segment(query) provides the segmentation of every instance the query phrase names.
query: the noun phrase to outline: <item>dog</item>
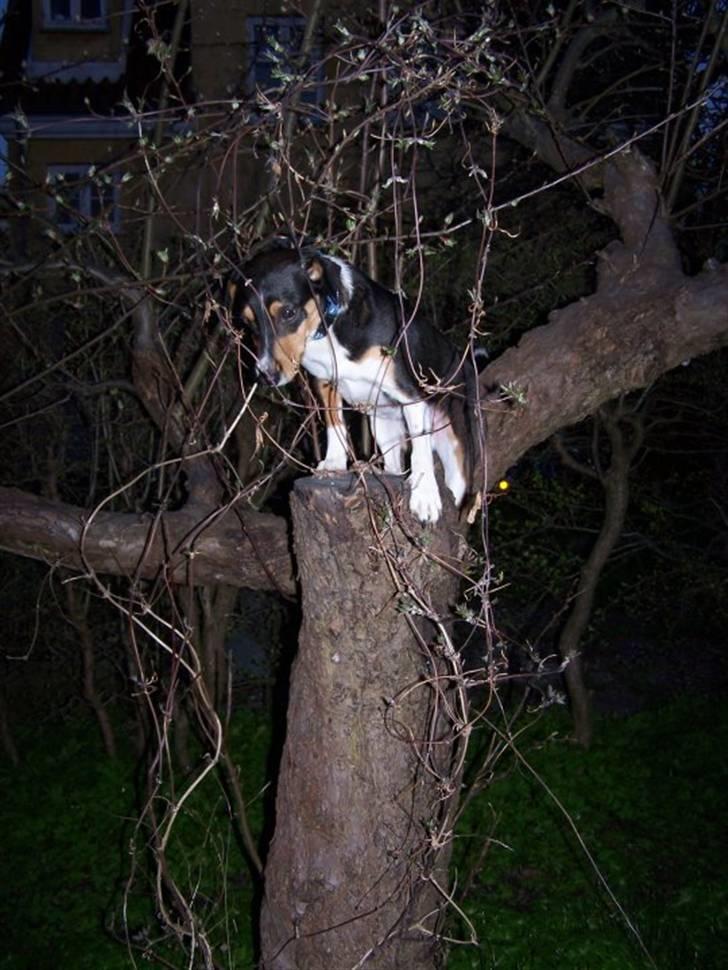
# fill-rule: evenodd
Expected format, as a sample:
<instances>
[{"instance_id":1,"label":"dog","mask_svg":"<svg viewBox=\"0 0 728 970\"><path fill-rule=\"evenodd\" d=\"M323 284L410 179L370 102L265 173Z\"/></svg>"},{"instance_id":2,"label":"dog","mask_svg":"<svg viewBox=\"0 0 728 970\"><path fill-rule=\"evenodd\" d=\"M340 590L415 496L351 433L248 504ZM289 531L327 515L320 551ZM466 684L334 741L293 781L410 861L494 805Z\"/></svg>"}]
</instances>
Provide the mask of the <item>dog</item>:
<instances>
[{"instance_id":1,"label":"dog","mask_svg":"<svg viewBox=\"0 0 728 970\"><path fill-rule=\"evenodd\" d=\"M473 491L479 437L474 414L477 374L471 359L457 354L445 337L418 312L411 311L400 296L380 285L350 263L312 248L279 242L254 253L227 285L227 309L234 328L246 327L253 337L256 370L261 381L278 388L292 382L302 368L314 378L326 420L326 450L317 472L345 471L351 451L343 410L344 402L368 414L374 440L382 456L385 472L403 475L406 441L410 443L410 510L421 523L436 523L443 508L434 469L433 452L442 462L446 484L458 508Z\"/></svg>"}]
</instances>

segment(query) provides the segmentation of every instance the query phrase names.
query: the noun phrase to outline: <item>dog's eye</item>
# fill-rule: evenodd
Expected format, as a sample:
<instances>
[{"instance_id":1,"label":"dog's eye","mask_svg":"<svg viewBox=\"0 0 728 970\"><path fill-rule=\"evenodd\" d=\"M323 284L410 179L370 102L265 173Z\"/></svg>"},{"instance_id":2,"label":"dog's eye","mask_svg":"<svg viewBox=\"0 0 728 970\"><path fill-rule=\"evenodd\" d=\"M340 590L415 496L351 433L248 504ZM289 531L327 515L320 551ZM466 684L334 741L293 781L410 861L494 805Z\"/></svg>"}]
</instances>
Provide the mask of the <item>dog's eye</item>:
<instances>
[{"instance_id":1,"label":"dog's eye","mask_svg":"<svg viewBox=\"0 0 728 970\"><path fill-rule=\"evenodd\" d=\"M296 307L292 305L285 305L281 308L280 315L281 319L286 322L291 322L296 316L298 311Z\"/></svg>"}]
</instances>

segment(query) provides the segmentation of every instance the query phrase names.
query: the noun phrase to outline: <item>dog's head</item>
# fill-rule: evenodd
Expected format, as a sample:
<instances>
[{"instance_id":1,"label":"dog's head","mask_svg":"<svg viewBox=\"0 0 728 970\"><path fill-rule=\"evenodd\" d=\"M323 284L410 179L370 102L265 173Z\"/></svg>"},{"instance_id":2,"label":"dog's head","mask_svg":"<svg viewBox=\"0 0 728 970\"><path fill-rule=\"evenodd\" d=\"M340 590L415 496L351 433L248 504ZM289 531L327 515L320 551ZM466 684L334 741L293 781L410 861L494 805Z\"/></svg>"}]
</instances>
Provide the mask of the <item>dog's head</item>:
<instances>
[{"instance_id":1,"label":"dog's head","mask_svg":"<svg viewBox=\"0 0 728 970\"><path fill-rule=\"evenodd\" d=\"M287 246L277 245L258 254L244 265L238 277L228 282L228 299L234 322L248 329L254 340L256 357L255 364L260 377L267 383L274 386L284 385L296 377L308 341L314 338L327 323L327 307L335 306L337 314L342 312L351 293L351 274L348 266L336 259L311 250L301 250Z\"/></svg>"}]
</instances>

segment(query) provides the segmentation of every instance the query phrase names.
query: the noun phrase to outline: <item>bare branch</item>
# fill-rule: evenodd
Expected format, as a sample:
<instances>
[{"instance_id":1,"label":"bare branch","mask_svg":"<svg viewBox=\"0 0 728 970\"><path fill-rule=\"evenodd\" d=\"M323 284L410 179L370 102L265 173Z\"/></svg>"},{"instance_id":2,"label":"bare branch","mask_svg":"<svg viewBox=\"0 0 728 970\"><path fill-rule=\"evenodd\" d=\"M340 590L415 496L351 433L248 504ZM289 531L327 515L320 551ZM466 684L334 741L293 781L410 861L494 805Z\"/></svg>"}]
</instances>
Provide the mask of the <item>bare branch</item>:
<instances>
[{"instance_id":1,"label":"bare branch","mask_svg":"<svg viewBox=\"0 0 728 970\"><path fill-rule=\"evenodd\" d=\"M7 551L78 571L94 570L102 574L119 575L150 580L162 579L181 584L191 583L201 585L222 584L277 591L288 598L296 594L286 521L276 516L231 508L215 516L202 516L200 512L188 509L158 515L99 512L84 534L88 510L44 499L15 489L0 488L0 547Z\"/></svg>"}]
</instances>

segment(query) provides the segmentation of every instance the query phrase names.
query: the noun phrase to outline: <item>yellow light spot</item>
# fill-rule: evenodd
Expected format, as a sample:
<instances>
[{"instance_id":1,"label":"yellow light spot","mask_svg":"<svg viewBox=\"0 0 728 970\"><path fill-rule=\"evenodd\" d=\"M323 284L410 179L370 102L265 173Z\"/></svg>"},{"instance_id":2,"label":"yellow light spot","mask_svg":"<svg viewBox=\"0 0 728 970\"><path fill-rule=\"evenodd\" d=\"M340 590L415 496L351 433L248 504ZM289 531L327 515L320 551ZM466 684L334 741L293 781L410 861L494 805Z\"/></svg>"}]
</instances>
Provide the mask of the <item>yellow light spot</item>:
<instances>
[{"instance_id":1,"label":"yellow light spot","mask_svg":"<svg viewBox=\"0 0 728 970\"><path fill-rule=\"evenodd\" d=\"M505 479L501 479L497 485L498 490L502 492L506 492L510 489L510 485L509 481Z\"/></svg>"}]
</instances>

